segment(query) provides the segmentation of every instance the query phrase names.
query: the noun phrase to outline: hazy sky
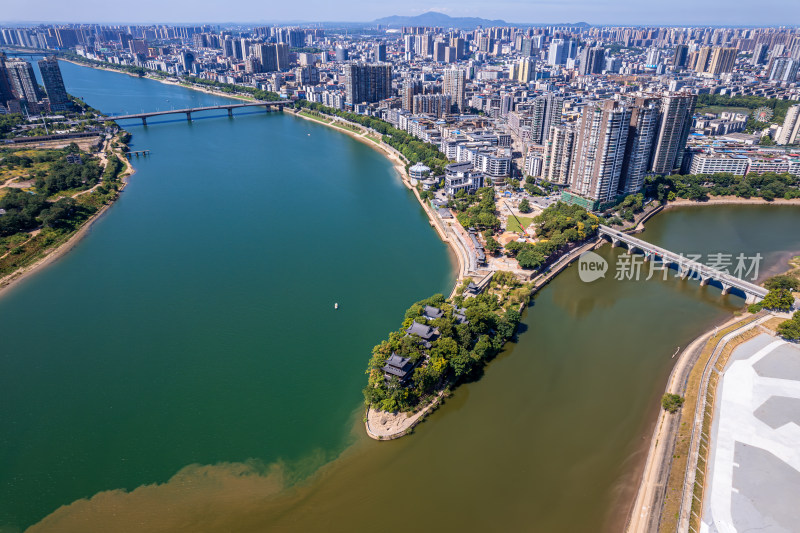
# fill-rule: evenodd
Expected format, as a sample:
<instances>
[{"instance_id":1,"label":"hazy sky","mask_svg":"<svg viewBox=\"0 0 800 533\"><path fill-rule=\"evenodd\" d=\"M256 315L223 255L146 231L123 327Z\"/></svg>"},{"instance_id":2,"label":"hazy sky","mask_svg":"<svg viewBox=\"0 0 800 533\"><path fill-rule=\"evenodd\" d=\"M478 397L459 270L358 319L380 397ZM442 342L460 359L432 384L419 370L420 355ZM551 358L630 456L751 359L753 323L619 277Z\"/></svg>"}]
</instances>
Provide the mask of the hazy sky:
<instances>
[{"instance_id":1,"label":"hazy sky","mask_svg":"<svg viewBox=\"0 0 800 533\"><path fill-rule=\"evenodd\" d=\"M452 16L473 16L517 22L543 23L584 21L593 24L712 25L800 25L800 0L554 0L536 1L514 0L407 0L401 3L371 0L303 0L296 2L261 0L236 0L230 3L214 0L1 0L0 21L113 22L212 22L317 21L369 21L389 15L416 15L430 10L442 12Z\"/></svg>"}]
</instances>

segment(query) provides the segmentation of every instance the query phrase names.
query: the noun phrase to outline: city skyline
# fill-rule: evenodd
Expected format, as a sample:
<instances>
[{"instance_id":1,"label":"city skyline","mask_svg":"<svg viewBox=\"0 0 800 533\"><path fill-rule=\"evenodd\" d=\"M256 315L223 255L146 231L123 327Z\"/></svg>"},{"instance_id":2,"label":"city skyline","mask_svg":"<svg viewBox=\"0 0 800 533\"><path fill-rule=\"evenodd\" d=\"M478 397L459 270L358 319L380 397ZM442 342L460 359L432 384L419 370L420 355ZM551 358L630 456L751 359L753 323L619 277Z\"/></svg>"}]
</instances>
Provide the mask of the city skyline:
<instances>
[{"instance_id":1,"label":"city skyline","mask_svg":"<svg viewBox=\"0 0 800 533\"><path fill-rule=\"evenodd\" d=\"M433 11L453 17L474 17L494 20L499 19L516 24L553 24L585 22L592 25L683 26L786 26L786 20L800 20L800 4L781 0L764 0L755 11L751 3L740 0L697 3L690 0L677 0L668 4L644 4L631 0L605 0L598 2L583 0L550 1L530 3L517 0L494 2L489 10L485 4L473 1L459 2L447 1L434 4L413 0L396 9L389 5L353 0L345 7L318 0L310 0L301 11L291 5L263 5L250 0L238 3L235 10L208 0L172 2L168 4L154 0L143 0L137 4L136 14L127 19L106 15L105 3L95 0L65 3L48 0L41 2L37 13L47 13L47 18L31 19L29 5L21 0L13 0L4 9L2 23L56 22L61 23L200 23L231 24L243 23L340 22L367 23L388 16L414 16ZM137 13L158 13L145 18Z\"/></svg>"}]
</instances>

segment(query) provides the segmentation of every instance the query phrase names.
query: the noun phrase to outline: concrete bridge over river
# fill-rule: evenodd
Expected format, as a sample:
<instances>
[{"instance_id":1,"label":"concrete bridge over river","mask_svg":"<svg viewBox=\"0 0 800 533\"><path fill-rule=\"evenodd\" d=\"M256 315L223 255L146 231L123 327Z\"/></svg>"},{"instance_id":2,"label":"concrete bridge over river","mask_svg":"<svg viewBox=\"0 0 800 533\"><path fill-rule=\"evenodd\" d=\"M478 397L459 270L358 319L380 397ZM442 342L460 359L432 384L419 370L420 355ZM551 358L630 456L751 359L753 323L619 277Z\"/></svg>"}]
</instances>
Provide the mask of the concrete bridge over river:
<instances>
[{"instance_id":1,"label":"concrete bridge over river","mask_svg":"<svg viewBox=\"0 0 800 533\"><path fill-rule=\"evenodd\" d=\"M658 259L666 265L674 265L682 278L693 277L700 280L702 286L714 281L721 286L723 295L729 293L731 289L735 289L743 293L748 304L763 300L768 292L765 288L690 259L680 254L675 253L609 227L601 225L599 229L599 235L609 240L613 246L627 246L629 255L637 250L643 253L646 261ZM794 309L800 309L800 300L795 300Z\"/></svg>"},{"instance_id":2,"label":"concrete bridge over river","mask_svg":"<svg viewBox=\"0 0 800 533\"><path fill-rule=\"evenodd\" d=\"M233 109L249 107L265 107L268 112L273 108L277 108L281 111L285 105L293 104L291 100L277 100L275 101L267 101L249 102L202 107L146 112L105 117L109 121L116 121L130 119L141 119L144 126L147 125L147 118L164 115L175 114L186 114L188 122L192 120L192 113L217 110L227 110L229 116L233 116Z\"/></svg>"}]
</instances>

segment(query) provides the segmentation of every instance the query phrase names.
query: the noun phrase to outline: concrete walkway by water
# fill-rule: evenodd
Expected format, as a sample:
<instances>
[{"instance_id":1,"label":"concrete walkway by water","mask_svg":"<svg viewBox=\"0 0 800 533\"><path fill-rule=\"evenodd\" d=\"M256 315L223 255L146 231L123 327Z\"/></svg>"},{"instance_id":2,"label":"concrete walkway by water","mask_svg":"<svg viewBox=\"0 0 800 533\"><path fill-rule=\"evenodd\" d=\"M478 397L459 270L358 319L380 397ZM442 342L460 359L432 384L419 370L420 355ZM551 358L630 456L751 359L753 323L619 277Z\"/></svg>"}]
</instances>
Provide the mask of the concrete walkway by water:
<instances>
[{"instance_id":1,"label":"concrete walkway by water","mask_svg":"<svg viewBox=\"0 0 800 533\"><path fill-rule=\"evenodd\" d=\"M712 532L726 533L747 531L780 532L800 531L800 347L763 333L734 349L722 378L711 433L711 451L701 533Z\"/></svg>"}]
</instances>

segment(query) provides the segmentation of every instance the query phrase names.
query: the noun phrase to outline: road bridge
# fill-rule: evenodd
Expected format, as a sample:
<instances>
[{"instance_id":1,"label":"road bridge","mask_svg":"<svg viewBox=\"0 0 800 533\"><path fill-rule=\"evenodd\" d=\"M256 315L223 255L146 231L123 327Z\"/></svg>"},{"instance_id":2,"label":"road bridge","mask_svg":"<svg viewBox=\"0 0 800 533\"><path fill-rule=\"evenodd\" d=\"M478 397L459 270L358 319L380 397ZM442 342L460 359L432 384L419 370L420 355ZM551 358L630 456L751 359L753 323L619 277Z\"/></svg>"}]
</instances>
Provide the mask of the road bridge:
<instances>
[{"instance_id":1,"label":"road bridge","mask_svg":"<svg viewBox=\"0 0 800 533\"><path fill-rule=\"evenodd\" d=\"M204 111L227 110L229 116L233 116L233 109L249 107L259 107L264 106L268 112L272 107L276 107L282 110L285 105L292 104L292 100L278 100L274 101L266 101L248 102L201 107L137 113L105 117L109 121L117 121L131 119L141 119L144 126L147 125L147 118L164 115L177 114L186 114L188 122L192 120L192 114Z\"/></svg>"},{"instance_id":2,"label":"road bridge","mask_svg":"<svg viewBox=\"0 0 800 533\"><path fill-rule=\"evenodd\" d=\"M646 261L657 259L668 265L674 265L682 278L693 277L700 280L702 286L714 281L721 285L723 295L729 293L731 289L736 289L744 293L748 304L763 300L768 292L766 288L741 279L721 270L713 268L688 258L682 255L654 245L645 241L603 225L599 229L599 235L609 240L613 246L627 246L629 254L638 250L643 253ZM800 300L795 300L795 309L800 309Z\"/></svg>"}]
</instances>

